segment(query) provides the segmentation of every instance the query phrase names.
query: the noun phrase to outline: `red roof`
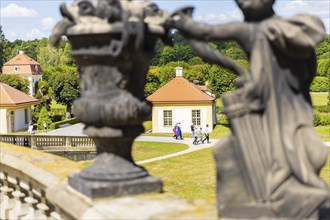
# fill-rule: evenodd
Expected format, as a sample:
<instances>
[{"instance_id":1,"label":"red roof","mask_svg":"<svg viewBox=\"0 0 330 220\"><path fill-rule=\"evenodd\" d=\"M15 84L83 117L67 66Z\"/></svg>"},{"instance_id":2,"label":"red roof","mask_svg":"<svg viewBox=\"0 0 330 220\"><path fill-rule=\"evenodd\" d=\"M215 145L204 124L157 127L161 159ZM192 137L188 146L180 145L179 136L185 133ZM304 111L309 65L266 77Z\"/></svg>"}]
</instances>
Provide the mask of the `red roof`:
<instances>
[{"instance_id":1,"label":"red roof","mask_svg":"<svg viewBox=\"0 0 330 220\"><path fill-rule=\"evenodd\" d=\"M6 106L11 107L21 105L29 104L33 105L34 104L38 104L39 101L36 99L6 84L0 82L0 106Z\"/></svg>"},{"instance_id":2,"label":"red roof","mask_svg":"<svg viewBox=\"0 0 330 220\"><path fill-rule=\"evenodd\" d=\"M19 54L14 57L4 64L4 66L7 65L14 65L12 66L17 65L40 65L39 63L34 60L23 53L22 53L20 54Z\"/></svg>"},{"instance_id":3,"label":"red roof","mask_svg":"<svg viewBox=\"0 0 330 220\"><path fill-rule=\"evenodd\" d=\"M176 77L160 88L152 94L151 95L147 97L147 100L151 102L167 102L171 103L176 102L174 103L183 102L185 103L190 102L211 102L215 100L215 98L209 95L203 91L205 88L204 86L198 86L190 82L186 79L182 77Z\"/></svg>"}]
</instances>

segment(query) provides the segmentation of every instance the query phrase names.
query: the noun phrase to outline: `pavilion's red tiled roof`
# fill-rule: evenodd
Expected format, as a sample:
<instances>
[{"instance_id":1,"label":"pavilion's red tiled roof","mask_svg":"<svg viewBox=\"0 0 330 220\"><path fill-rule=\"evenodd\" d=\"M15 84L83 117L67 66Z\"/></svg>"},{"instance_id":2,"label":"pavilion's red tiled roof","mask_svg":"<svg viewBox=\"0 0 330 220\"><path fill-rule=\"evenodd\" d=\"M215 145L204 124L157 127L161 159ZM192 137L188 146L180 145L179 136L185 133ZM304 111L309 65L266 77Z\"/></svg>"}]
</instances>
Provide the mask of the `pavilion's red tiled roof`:
<instances>
[{"instance_id":1,"label":"pavilion's red tiled roof","mask_svg":"<svg viewBox=\"0 0 330 220\"><path fill-rule=\"evenodd\" d=\"M22 105L28 104L35 105L33 104L38 104L39 101L36 99L6 84L2 83L0 83L0 106L3 107L9 106L7 107Z\"/></svg>"},{"instance_id":2,"label":"pavilion's red tiled roof","mask_svg":"<svg viewBox=\"0 0 330 220\"><path fill-rule=\"evenodd\" d=\"M7 65L8 67L8 65L12 66L19 65L40 65L39 63L23 53L21 53L17 55L5 63L4 66Z\"/></svg>"},{"instance_id":3,"label":"pavilion's red tiled roof","mask_svg":"<svg viewBox=\"0 0 330 220\"><path fill-rule=\"evenodd\" d=\"M147 98L148 101L155 103L155 102L178 103L183 102L181 103L194 102L211 102L216 99L203 91L207 91L207 88L204 86L199 86L194 84L190 82L186 79L182 77L176 77L159 89L149 96Z\"/></svg>"}]
</instances>

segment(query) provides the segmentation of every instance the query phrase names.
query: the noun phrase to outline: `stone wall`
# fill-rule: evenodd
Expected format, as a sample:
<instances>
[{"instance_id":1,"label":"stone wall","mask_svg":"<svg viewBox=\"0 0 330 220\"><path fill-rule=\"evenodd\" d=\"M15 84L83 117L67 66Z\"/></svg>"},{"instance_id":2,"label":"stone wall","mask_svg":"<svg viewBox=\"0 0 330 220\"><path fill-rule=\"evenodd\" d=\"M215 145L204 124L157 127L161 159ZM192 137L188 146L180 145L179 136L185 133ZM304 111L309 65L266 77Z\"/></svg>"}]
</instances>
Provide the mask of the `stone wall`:
<instances>
[{"instance_id":1,"label":"stone wall","mask_svg":"<svg viewBox=\"0 0 330 220\"><path fill-rule=\"evenodd\" d=\"M216 205L203 200L186 200L167 193L152 193L134 196L116 197L111 197L99 199L91 199L76 191L68 185L67 177L79 171L83 168L80 164L58 156L35 150L3 143L0 142L0 182L1 200L0 198L1 211L0 219L16 218L37 219L143 219L217 219Z\"/></svg>"}]
</instances>

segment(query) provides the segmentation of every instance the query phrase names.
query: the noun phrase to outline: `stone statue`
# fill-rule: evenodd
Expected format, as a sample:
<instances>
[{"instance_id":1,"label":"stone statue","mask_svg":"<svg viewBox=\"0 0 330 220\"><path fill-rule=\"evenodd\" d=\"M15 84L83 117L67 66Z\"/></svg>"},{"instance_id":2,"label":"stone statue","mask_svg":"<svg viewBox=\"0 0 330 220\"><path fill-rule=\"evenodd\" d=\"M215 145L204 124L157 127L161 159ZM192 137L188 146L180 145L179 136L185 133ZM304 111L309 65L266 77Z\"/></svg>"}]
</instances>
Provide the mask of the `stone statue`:
<instances>
[{"instance_id":1,"label":"stone statue","mask_svg":"<svg viewBox=\"0 0 330 220\"><path fill-rule=\"evenodd\" d=\"M242 11L245 17L245 22L237 22L215 25L203 24L193 21L190 16L193 9L189 8L176 12L167 22L167 26L178 29L182 35L188 39L203 59L231 69L239 76L237 82L238 90L224 95L223 100L225 113L229 119L232 135L220 141L214 151L217 162L217 194L219 214L224 217L243 218L256 218L260 217L277 218L293 218L297 219L308 218L322 218L327 211L329 216L329 186L317 175L326 162L328 150L313 129L313 112L309 90L310 85L316 73L316 59L314 47L325 38L325 29L321 21L313 16L302 14L286 19L276 16L273 10L274 0L236 0L237 5ZM228 58L211 49L202 41L235 40L242 46L250 61L250 68L248 73Z\"/></svg>"},{"instance_id":2,"label":"stone statue","mask_svg":"<svg viewBox=\"0 0 330 220\"><path fill-rule=\"evenodd\" d=\"M57 45L62 35L66 35L72 46L71 54L78 62L81 81L81 97L74 104L74 110L77 120L86 124L84 132L95 140L97 151L95 162L80 173L69 178L69 184L74 188L90 197L104 197L114 195L134 194L161 190L162 182L159 178L151 176L144 168L135 164L131 154L132 143L137 136L144 131L142 122L150 117L151 105L145 100L144 91L146 76L150 61L153 57L155 44L158 39L162 39L166 43L170 43L169 33L163 24L168 16L166 12L158 9L157 5L146 1L102 0L95 1L79 0L69 5L61 4L61 12L64 19L57 24L53 31L53 44Z\"/></svg>"}]
</instances>

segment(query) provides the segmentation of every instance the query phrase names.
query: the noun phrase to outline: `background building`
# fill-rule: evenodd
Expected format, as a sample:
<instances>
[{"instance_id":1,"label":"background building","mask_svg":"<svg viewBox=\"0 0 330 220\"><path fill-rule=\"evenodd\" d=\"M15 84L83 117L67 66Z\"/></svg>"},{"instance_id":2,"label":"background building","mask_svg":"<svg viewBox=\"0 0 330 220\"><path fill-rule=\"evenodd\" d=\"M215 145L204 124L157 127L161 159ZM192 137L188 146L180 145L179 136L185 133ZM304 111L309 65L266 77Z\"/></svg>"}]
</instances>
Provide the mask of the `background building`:
<instances>
[{"instance_id":1,"label":"background building","mask_svg":"<svg viewBox=\"0 0 330 220\"><path fill-rule=\"evenodd\" d=\"M148 97L146 99L153 104L152 111L152 133L165 133L172 132L175 123L181 122L183 132L190 132L190 127L192 124L200 126L204 129L208 123L210 132L213 130L213 127L216 123L216 106L215 99L208 90L206 86L202 86L196 85L182 77L182 67L176 67L176 77Z\"/></svg>"},{"instance_id":2,"label":"background building","mask_svg":"<svg viewBox=\"0 0 330 220\"><path fill-rule=\"evenodd\" d=\"M42 71L39 63L34 60L26 55L25 55L23 51L20 51L19 54L14 57L4 64L2 68L2 74L15 74L28 79L30 83L29 87L30 91L29 93L31 96L35 94L35 86L38 81L42 80Z\"/></svg>"},{"instance_id":3,"label":"background building","mask_svg":"<svg viewBox=\"0 0 330 220\"><path fill-rule=\"evenodd\" d=\"M0 133L4 134L21 131L27 130L29 122L31 119L31 106L37 104L38 104L38 100L33 98L26 94L4 83L0 83Z\"/></svg>"}]
</instances>

